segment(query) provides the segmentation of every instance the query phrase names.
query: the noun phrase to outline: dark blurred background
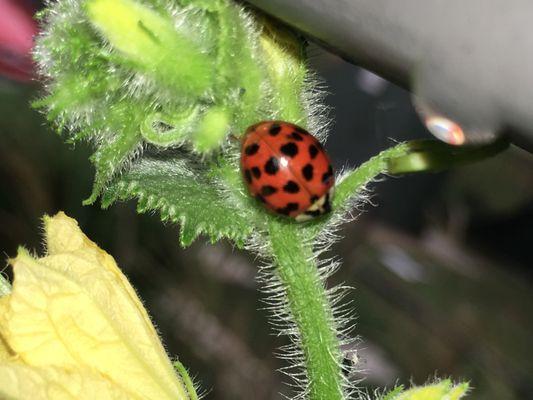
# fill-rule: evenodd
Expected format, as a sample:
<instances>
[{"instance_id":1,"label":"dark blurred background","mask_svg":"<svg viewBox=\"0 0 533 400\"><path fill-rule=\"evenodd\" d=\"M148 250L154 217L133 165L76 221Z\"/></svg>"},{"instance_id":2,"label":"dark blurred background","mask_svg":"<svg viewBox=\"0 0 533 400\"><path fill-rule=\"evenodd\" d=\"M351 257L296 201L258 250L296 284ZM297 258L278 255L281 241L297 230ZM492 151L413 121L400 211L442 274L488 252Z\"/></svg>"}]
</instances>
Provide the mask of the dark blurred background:
<instances>
[{"instance_id":1,"label":"dark blurred background","mask_svg":"<svg viewBox=\"0 0 533 400\"><path fill-rule=\"evenodd\" d=\"M490 400L533 399L533 248L533 156L519 149L513 148L493 159L443 173L391 178L375 184L371 201L356 222L344 227L343 238L331 252L340 256L344 265L329 283L345 282L355 288L350 295L358 315L354 333L362 337L357 349L363 372L352 379L366 378L363 383L370 389L402 383L422 384L436 375L470 380L474 390L469 398ZM19 244L41 252L40 216L62 210L78 220L85 233L113 256L138 290L161 333L170 355L178 355L207 392L207 399L277 399L290 392L278 370L284 364L272 355L286 339L273 336L256 279L258 265L251 254L233 249L227 241L212 246L201 239L185 251L178 246L178 227L161 223L157 215L136 215L134 202L118 204L105 211L96 206L83 207L80 202L89 196L94 172L88 160L90 146L68 146L28 104L39 96L39 85L31 82L31 66L23 52L7 48L0 28L0 178L3 183L0 195L0 248L5 258L14 255ZM398 141L430 137L414 110L407 92L316 47L310 46L310 64L326 80L334 124L327 147L337 167L355 166ZM38 2L13 1L31 8L38 6ZM0 12L5 5L11 0L0 0Z\"/></svg>"}]
</instances>

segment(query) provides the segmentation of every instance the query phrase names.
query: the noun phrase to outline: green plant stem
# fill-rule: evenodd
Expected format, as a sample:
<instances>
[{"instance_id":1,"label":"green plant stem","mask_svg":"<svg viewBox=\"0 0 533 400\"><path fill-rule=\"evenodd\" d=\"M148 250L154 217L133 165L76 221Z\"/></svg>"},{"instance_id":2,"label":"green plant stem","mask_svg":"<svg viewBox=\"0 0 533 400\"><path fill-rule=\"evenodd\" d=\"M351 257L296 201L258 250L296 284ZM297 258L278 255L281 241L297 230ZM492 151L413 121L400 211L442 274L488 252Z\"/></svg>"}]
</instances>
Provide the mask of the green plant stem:
<instances>
[{"instance_id":1,"label":"green plant stem","mask_svg":"<svg viewBox=\"0 0 533 400\"><path fill-rule=\"evenodd\" d=\"M337 185L335 191L335 195L333 199L333 208L336 209L342 207L346 207L348 199L359 194L361 189L382 173L387 173L391 161L408 154L409 148L408 143L402 143L383 151L364 163L354 170L349 172Z\"/></svg>"},{"instance_id":2,"label":"green plant stem","mask_svg":"<svg viewBox=\"0 0 533 400\"><path fill-rule=\"evenodd\" d=\"M420 172L436 172L452 168L483 160L494 156L502 152L508 148L510 144L509 140L504 137L491 143L482 145L476 145L454 146L435 140L416 140L408 142L404 144L408 150L405 155L391 158L388 167L388 172L395 175Z\"/></svg>"},{"instance_id":3,"label":"green plant stem","mask_svg":"<svg viewBox=\"0 0 533 400\"><path fill-rule=\"evenodd\" d=\"M198 396L195 389L193 382L189 375L187 370L183 364L178 360L174 360L174 366L177 371L181 377L184 385L187 391L190 400L198 400Z\"/></svg>"},{"instance_id":4,"label":"green plant stem","mask_svg":"<svg viewBox=\"0 0 533 400\"><path fill-rule=\"evenodd\" d=\"M309 400L330 400L343 399L342 378L340 363L340 347L334 326L334 321L331 308L325 290L324 284L320 277L313 256L312 246L301 239L297 225L273 219L269 224L269 229L272 251L274 255L276 272L284 288L289 309L297 329L303 353L305 368L309 384Z\"/></svg>"}]
</instances>

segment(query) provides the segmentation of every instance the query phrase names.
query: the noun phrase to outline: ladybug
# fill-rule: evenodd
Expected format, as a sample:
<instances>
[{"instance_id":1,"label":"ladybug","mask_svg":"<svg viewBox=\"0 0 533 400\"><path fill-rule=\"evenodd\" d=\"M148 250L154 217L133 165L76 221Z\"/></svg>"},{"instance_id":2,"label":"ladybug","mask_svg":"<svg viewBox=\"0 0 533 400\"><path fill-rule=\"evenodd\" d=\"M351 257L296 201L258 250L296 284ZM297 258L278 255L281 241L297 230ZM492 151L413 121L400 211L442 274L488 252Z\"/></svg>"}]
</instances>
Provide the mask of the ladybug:
<instances>
[{"instance_id":1,"label":"ladybug","mask_svg":"<svg viewBox=\"0 0 533 400\"><path fill-rule=\"evenodd\" d=\"M307 131L292 123L281 121L264 121L249 127L242 139L241 162L241 169L249 191L254 197L264 204L266 208L276 213L303 221L325 214L331 210L331 190L334 184L334 175L330 160L319 141Z\"/></svg>"}]
</instances>

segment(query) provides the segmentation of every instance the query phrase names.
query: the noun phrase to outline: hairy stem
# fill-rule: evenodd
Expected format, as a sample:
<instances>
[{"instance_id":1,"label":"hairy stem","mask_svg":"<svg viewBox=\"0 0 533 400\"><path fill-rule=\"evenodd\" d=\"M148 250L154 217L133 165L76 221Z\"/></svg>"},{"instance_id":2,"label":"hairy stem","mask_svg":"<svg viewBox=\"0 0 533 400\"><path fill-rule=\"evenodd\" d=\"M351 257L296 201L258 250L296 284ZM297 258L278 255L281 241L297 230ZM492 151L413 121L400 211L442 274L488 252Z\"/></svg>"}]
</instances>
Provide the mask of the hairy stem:
<instances>
[{"instance_id":1,"label":"hairy stem","mask_svg":"<svg viewBox=\"0 0 533 400\"><path fill-rule=\"evenodd\" d=\"M301 239L297 225L274 220L269 223L269 229L271 244L275 262L276 271L285 291L287 303L298 333L299 344L303 353L305 369L308 381L308 399L313 400L331 400L343 398L341 366L339 362L341 355L332 312L325 289L315 262L311 245Z\"/></svg>"},{"instance_id":2,"label":"hairy stem","mask_svg":"<svg viewBox=\"0 0 533 400\"><path fill-rule=\"evenodd\" d=\"M379 175L388 172L391 161L408 154L409 148L407 144L402 143L380 153L364 163L356 169L345 175L343 179L337 185L335 191L335 195L333 199L333 209L344 207L348 198L358 194L364 187Z\"/></svg>"},{"instance_id":3,"label":"hairy stem","mask_svg":"<svg viewBox=\"0 0 533 400\"><path fill-rule=\"evenodd\" d=\"M179 360L175 360L173 365L179 374L186 389L190 400L198 400L198 396L192 380L189 375L187 370L183 364Z\"/></svg>"}]
</instances>

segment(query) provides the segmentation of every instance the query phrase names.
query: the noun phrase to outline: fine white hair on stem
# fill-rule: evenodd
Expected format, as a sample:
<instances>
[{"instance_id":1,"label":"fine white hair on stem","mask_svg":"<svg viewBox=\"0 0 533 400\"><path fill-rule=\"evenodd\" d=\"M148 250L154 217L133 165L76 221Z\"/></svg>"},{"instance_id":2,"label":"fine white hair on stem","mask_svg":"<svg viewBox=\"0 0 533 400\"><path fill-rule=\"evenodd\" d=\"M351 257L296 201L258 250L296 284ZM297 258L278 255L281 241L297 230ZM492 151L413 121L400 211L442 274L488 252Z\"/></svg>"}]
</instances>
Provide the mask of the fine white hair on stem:
<instances>
[{"instance_id":1,"label":"fine white hair on stem","mask_svg":"<svg viewBox=\"0 0 533 400\"><path fill-rule=\"evenodd\" d=\"M305 368L306 362L299 330L294 321L288 301L285 284L281 281L275 267L270 260L272 252L262 235L257 235L248 243L248 249L261 255L263 260L260 268L258 277L265 295L264 303L271 316L270 324L277 335L287 336L291 343L280 348L278 356L290 364L280 369L281 373L290 377L292 383L289 385L297 390L296 398L305 399L309 392L309 382ZM358 342L358 338L350 336L354 328L355 315L350 301L346 302L346 297L351 289L351 287L342 284L331 287L325 291L328 304L323 306L331 308L331 318L328 322L338 338L340 348L353 348ZM318 259L323 250L314 254L309 261L315 264L318 272L317 277L322 285L326 286L326 281L340 266L340 261L334 257ZM344 367L343 385L347 398L360 399L360 391L357 387L358 381L349 378L359 371L358 365L354 364Z\"/></svg>"}]
</instances>

